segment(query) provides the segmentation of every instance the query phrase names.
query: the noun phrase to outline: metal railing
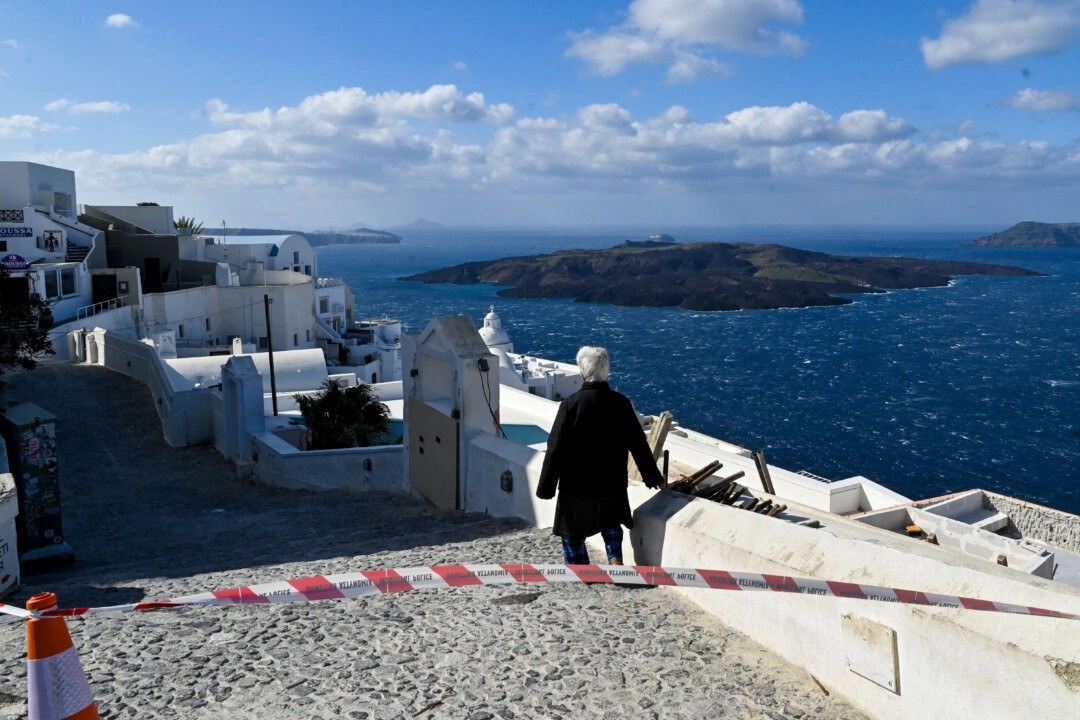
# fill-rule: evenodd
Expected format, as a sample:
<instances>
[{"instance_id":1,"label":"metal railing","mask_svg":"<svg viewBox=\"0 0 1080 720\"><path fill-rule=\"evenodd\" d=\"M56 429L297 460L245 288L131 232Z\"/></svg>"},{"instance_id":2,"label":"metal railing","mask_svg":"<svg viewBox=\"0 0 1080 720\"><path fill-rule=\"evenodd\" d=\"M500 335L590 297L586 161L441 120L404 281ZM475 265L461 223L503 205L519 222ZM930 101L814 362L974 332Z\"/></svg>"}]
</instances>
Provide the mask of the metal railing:
<instances>
[{"instance_id":1,"label":"metal railing","mask_svg":"<svg viewBox=\"0 0 1080 720\"><path fill-rule=\"evenodd\" d=\"M833 480L815 474L809 471L805 470L799 470L795 473L823 483L832 483Z\"/></svg>"},{"instance_id":2,"label":"metal railing","mask_svg":"<svg viewBox=\"0 0 1080 720\"><path fill-rule=\"evenodd\" d=\"M0 222L15 223L24 223L24 216L22 208L19 209L4 209L0 210Z\"/></svg>"},{"instance_id":3,"label":"metal railing","mask_svg":"<svg viewBox=\"0 0 1080 720\"><path fill-rule=\"evenodd\" d=\"M76 319L84 319L95 315L101 312L120 308L126 305L126 297L119 297L78 308L76 315Z\"/></svg>"}]
</instances>

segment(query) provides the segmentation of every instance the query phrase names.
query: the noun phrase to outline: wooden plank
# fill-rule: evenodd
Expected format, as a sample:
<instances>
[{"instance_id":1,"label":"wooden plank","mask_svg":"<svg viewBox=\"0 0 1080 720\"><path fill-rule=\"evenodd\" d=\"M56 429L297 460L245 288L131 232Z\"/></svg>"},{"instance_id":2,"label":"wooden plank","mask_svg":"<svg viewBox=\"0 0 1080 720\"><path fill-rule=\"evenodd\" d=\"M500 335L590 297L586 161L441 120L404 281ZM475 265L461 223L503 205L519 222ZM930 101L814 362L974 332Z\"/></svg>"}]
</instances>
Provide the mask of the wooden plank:
<instances>
[{"instance_id":1,"label":"wooden plank","mask_svg":"<svg viewBox=\"0 0 1080 720\"><path fill-rule=\"evenodd\" d=\"M648 442L654 461L658 460L663 450L663 446L673 421L672 413L665 411L651 423ZM629 483L634 484L639 484L643 481L640 472L633 458L629 456L627 466Z\"/></svg>"},{"instance_id":2,"label":"wooden plank","mask_svg":"<svg viewBox=\"0 0 1080 720\"><path fill-rule=\"evenodd\" d=\"M775 491L771 479L765 458L765 454L763 450L758 450L753 453L753 458L759 474L763 489L767 494L775 495Z\"/></svg>"}]
</instances>

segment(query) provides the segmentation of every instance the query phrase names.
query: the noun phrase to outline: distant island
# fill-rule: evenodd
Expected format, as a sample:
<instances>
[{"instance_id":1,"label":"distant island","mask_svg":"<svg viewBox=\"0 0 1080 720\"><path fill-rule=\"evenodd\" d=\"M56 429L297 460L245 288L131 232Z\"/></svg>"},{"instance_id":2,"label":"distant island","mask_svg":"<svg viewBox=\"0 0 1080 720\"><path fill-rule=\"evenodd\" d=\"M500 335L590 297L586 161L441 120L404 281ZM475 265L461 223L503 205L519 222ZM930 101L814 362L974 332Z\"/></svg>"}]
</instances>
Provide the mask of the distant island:
<instances>
[{"instance_id":1,"label":"distant island","mask_svg":"<svg viewBox=\"0 0 1080 720\"><path fill-rule=\"evenodd\" d=\"M395 227L395 229L402 230L425 230L444 229L443 225L437 222L430 221L423 218L418 218L409 224Z\"/></svg>"},{"instance_id":2,"label":"distant island","mask_svg":"<svg viewBox=\"0 0 1080 720\"><path fill-rule=\"evenodd\" d=\"M628 306L679 307L694 310L776 309L849 304L852 300L837 295L882 292L886 290L943 286L958 275L992 275L1037 276L1041 273L1017 267L979 263L903 258L835 256L772 244L731 243L660 243L642 248L644 242L602 250L573 250L544 255L468 263L400 278L406 281L458 284L487 283L506 286L498 295L523 298L573 298L578 301Z\"/></svg>"},{"instance_id":3,"label":"distant island","mask_svg":"<svg viewBox=\"0 0 1080 720\"><path fill-rule=\"evenodd\" d=\"M313 247L320 246L354 244L369 244L373 243L394 244L401 243L403 238L393 233L366 228L360 228L344 230L303 231L275 229L243 228L233 228L229 227L226 236L250 236L295 234L304 236Z\"/></svg>"},{"instance_id":4,"label":"distant island","mask_svg":"<svg viewBox=\"0 0 1080 720\"><path fill-rule=\"evenodd\" d=\"M1080 223L1046 223L1030 221L1023 221L1006 230L979 238L968 245L984 247L1080 247Z\"/></svg>"}]
</instances>

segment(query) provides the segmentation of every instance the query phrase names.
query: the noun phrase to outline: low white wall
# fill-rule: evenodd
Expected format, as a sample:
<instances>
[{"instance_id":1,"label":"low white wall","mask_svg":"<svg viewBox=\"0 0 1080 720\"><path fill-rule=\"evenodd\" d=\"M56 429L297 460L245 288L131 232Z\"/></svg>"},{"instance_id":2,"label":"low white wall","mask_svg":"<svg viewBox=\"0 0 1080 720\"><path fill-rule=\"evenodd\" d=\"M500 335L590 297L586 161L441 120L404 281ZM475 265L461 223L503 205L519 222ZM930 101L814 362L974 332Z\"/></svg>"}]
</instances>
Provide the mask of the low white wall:
<instances>
[{"instance_id":1,"label":"low white wall","mask_svg":"<svg viewBox=\"0 0 1080 720\"><path fill-rule=\"evenodd\" d=\"M321 350L315 349L299 349L295 350L284 350L274 353L275 373L275 384L280 400L285 395L320 388L328 377ZM204 386L220 383L222 367L230 358L226 355L166 359L161 362L173 371L175 383L178 389L190 389L197 383ZM269 393L271 389L269 353L249 353L262 379L264 392Z\"/></svg>"},{"instance_id":2,"label":"low white wall","mask_svg":"<svg viewBox=\"0 0 1080 720\"><path fill-rule=\"evenodd\" d=\"M301 451L270 432L251 434L254 474L264 483L287 488L324 490L341 489L356 491L379 491L414 494L404 475L403 447L399 445L329 450L315 450ZM370 470L364 466L370 459Z\"/></svg>"},{"instance_id":3,"label":"low white wall","mask_svg":"<svg viewBox=\"0 0 1080 720\"><path fill-rule=\"evenodd\" d=\"M831 692L838 693L878 720L937 718L1073 717L1080 701L1080 644L1076 643L1077 621L860 600L774 593L676 589L710 613L812 674ZM828 579L995 600L1080 614L1080 590L1036 578L841 518L821 516L824 528L814 529L669 491L646 497L635 512L635 529L630 533L635 562ZM869 644L857 629L870 627L895 634L895 647ZM897 673L898 687L891 690L862 676L884 668Z\"/></svg>"},{"instance_id":4,"label":"low white wall","mask_svg":"<svg viewBox=\"0 0 1080 720\"><path fill-rule=\"evenodd\" d=\"M171 377L168 368L163 364L152 346L96 327L87 337L87 362L100 365L143 382L151 392L158 415L162 422L164 438L171 446L187 446L212 441L214 428L210 395L215 390L177 390L177 380Z\"/></svg>"},{"instance_id":5,"label":"low white wall","mask_svg":"<svg viewBox=\"0 0 1080 720\"><path fill-rule=\"evenodd\" d=\"M480 432L475 435L468 447L467 483L464 496L465 510L486 513L498 517L520 517L539 527L549 527L553 524L555 501L538 500L535 495L545 453L485 432ZM510 472L511 488L509 492L502 489L502 477L505 472Z\"/></svg>"},{"instance_id":6,"label":"low white wall","mask_svg":"<svg viewBox=\"0 0 1080 720\"><path fill-rule=\"evenodd\" d=\"M1026 537L1036 538L1059 548L1080 554L1080 524L1073 515L1042 506L993 493L984 491L985 496L995 509L1008 515L1010 519L1019 531Z\"/></svg>"},{"instance_id":7,"label":"low white wall","mask_svg":"<svg viewBox=\"0 0 1080 720\"><path fill-rule=\"evenodd\" d=\"M823 482L799 473L769 465L769 475L778 496L826 512L843 515L906 503L908 499L864 477L858 476L834 482ZM668 436L664 446L669 452L670 459L696 469L707 465L714 460L720 461L723 466L713 474L717 477L727 477L741 470L745 475L737 481L751 490L760 491L764 489L755 463L749 451L678 427Z\"/></svg>"},{"instance_id":8,"label":"low white wall","mask_svg":"<svg viewBox=\"0 0 1080 720\"><path fill-rule=\"evenodd\" d=\"M138 311L138 306L133 305L107 310L86 318L69 321L49 329L47 334L53 346L54 354L50 359L54 361L83 360L84 358L78 357L78 349L73 338L74 334L84 331L88 334L95 329L103 329L133 338L137 324L135 317Z\"/></svg>"}]
</instances>

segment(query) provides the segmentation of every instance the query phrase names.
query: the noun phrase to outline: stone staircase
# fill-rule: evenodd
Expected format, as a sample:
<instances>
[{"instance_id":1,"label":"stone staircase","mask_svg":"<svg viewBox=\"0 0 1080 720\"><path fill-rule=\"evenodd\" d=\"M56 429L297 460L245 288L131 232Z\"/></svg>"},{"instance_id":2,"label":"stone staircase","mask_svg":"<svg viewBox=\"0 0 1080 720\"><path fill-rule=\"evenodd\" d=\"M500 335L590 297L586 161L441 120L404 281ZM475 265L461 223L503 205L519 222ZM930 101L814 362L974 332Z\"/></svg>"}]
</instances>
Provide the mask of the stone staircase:
<instances>
[{"instance_id":1,"label":"stone staircase","mask_svg":"<svg viewBox=\"0 0 1080 720\"><path fill-rule=\"evenodd\" d=\"M84 246L73 244L69 242L66 249L66 262L83 262L90 252L91 248Z\"/></svg>"}]
</instances>

